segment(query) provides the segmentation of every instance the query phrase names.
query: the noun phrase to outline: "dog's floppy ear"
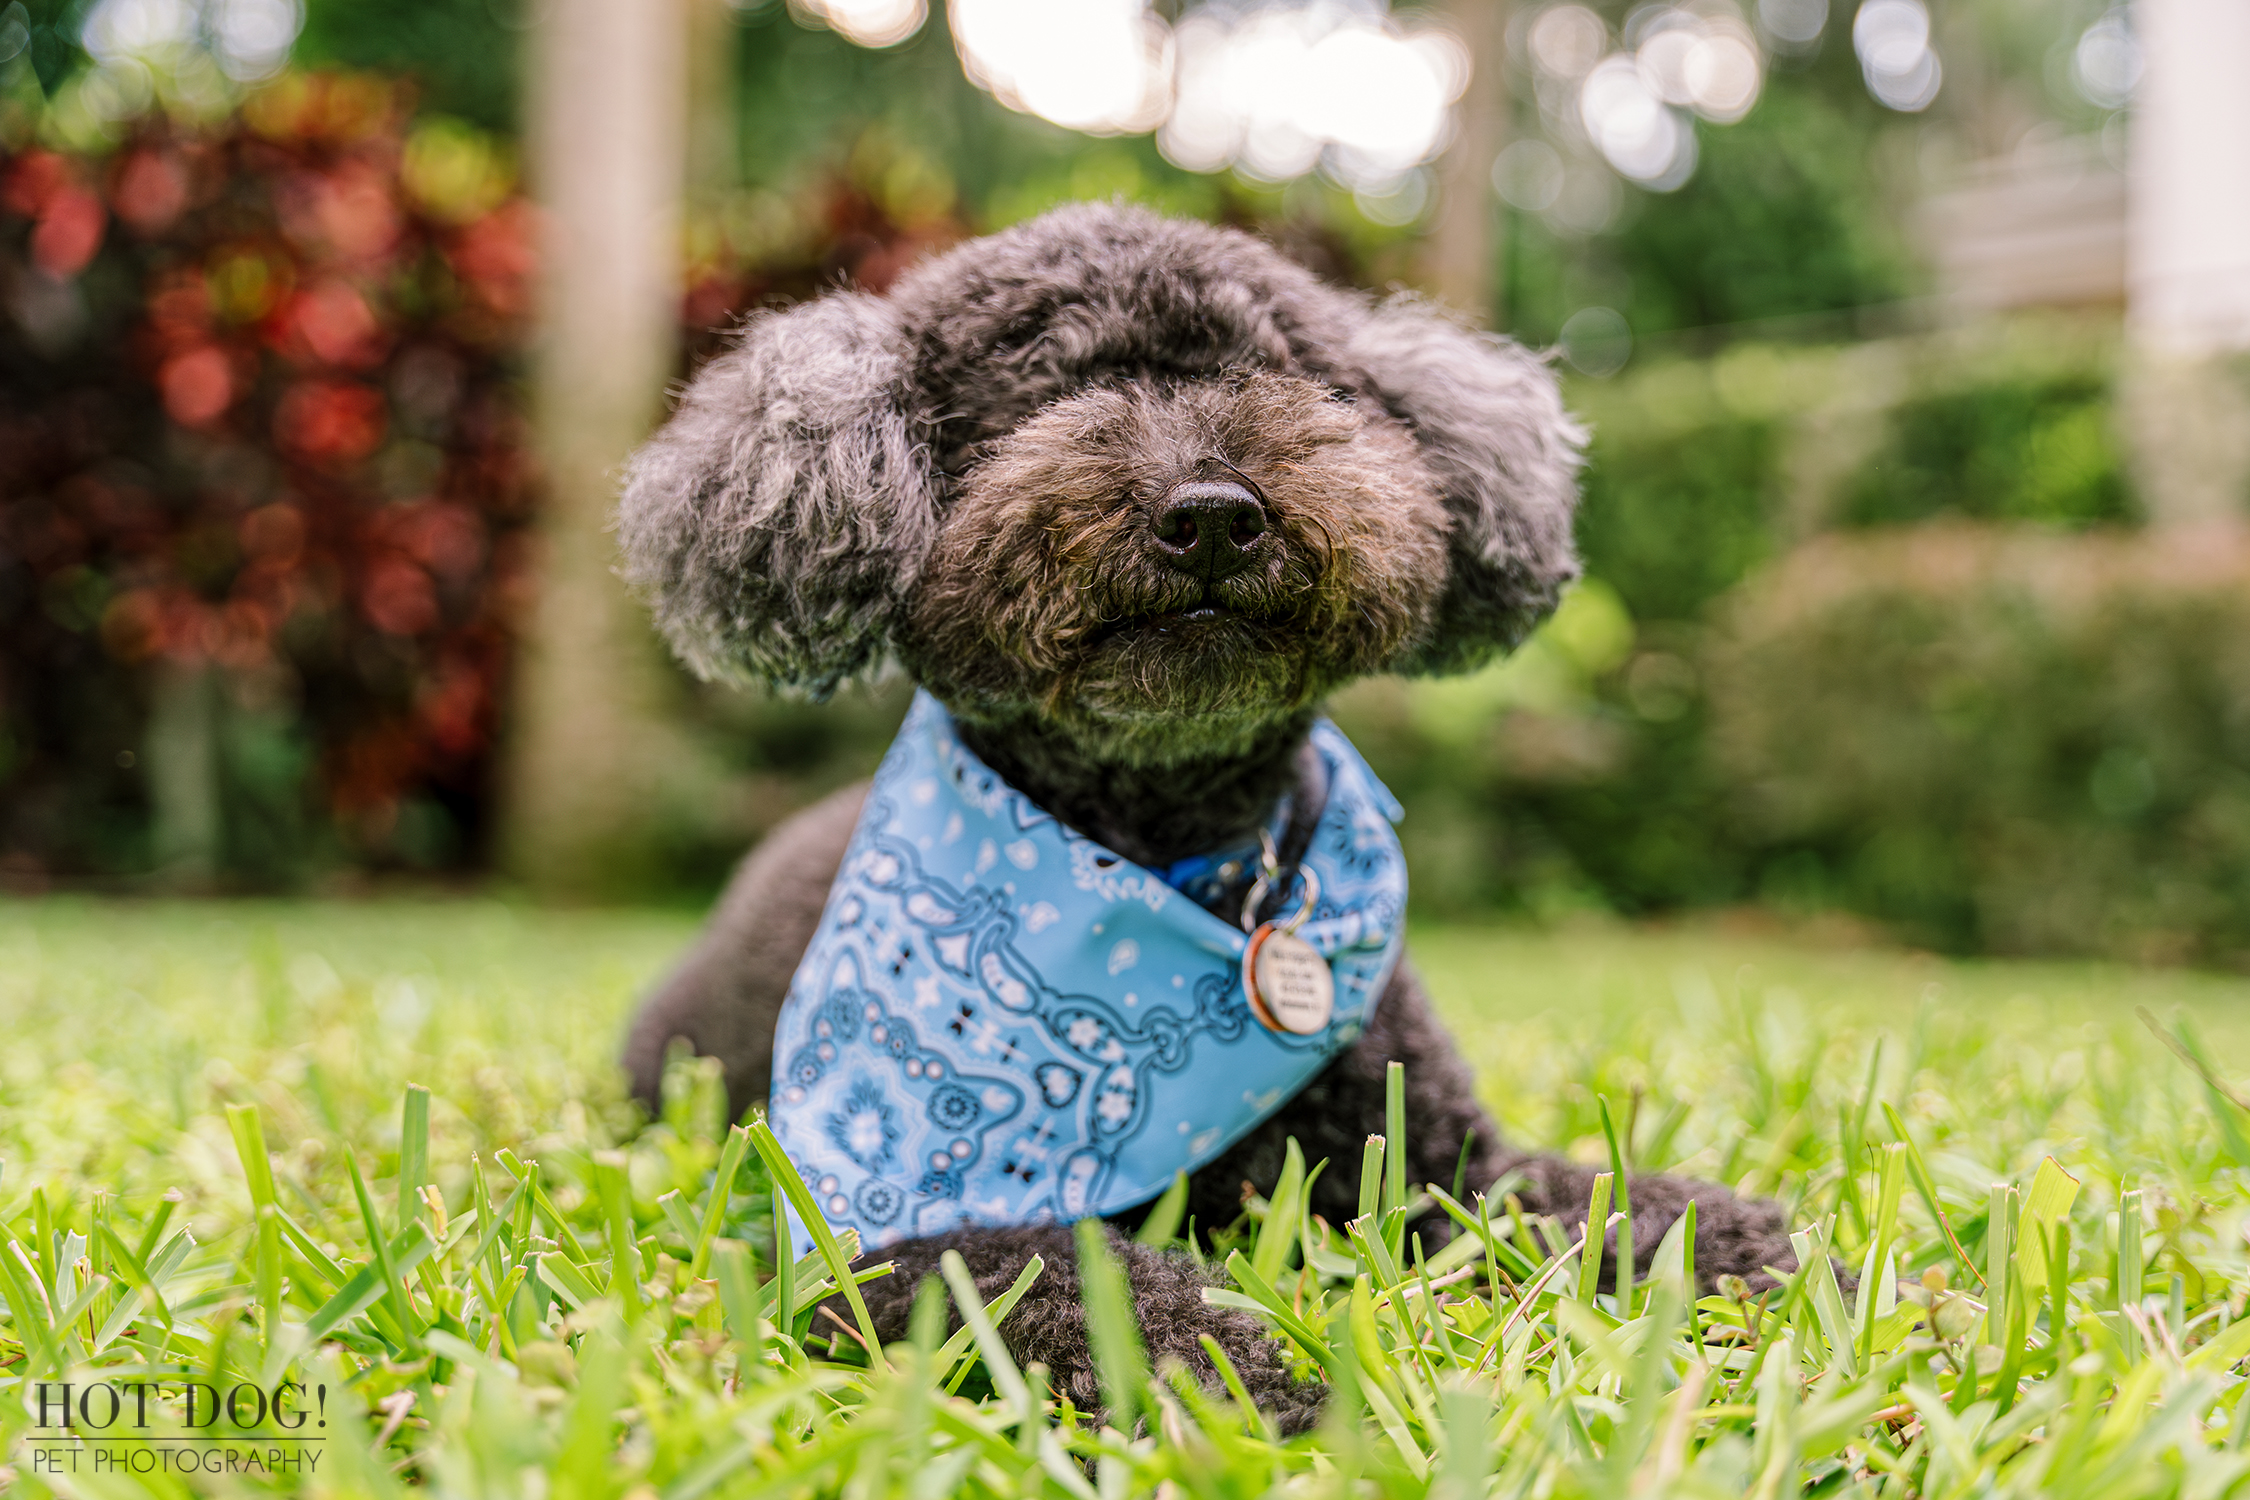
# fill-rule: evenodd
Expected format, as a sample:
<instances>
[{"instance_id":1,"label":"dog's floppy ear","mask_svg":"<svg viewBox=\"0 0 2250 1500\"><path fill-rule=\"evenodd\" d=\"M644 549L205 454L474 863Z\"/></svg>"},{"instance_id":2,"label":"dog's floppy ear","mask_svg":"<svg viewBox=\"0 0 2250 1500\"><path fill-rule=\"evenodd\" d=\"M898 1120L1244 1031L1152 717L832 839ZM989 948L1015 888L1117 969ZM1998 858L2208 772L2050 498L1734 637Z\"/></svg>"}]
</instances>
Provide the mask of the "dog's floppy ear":
<instances>
[{"instance_id":1,"label":"dog's floppy ear","mask_svg":"<svg viewBox=\"0 0 2250 1500\"><path fill-rule=\"evenodd\" d=\"M1564 408L1554 374L1546 362L1509 340L1464 328L1431 303L1402 297L1374 309L1350 339L1348 356L1374 395L1411 426L1454 520L1446 588L1431 637L1411 649L1393 669L1415 675L1467 671L1517 644L1554 606L1563 587L1579 575L1571 525L1585 434Z\"/></svg>"},{"instance_id":2,"label":"dog's floppy ear","mask_svg":"<svg viewBox=\"0 0 2250 1500\"><path fill-rule=\"evenodd\" d=\"M657 624L686 663L703 676L762 681L824 696L845 679L875 667L885 650L894 613L931 543L937 521L925 448L915 440L907 412L904 344L891 304L862 294L841 292L745 323L733 347L694 377L670 422L631 458L617 522L627 579L651 600Z\"/></svg>"}]
</instances>

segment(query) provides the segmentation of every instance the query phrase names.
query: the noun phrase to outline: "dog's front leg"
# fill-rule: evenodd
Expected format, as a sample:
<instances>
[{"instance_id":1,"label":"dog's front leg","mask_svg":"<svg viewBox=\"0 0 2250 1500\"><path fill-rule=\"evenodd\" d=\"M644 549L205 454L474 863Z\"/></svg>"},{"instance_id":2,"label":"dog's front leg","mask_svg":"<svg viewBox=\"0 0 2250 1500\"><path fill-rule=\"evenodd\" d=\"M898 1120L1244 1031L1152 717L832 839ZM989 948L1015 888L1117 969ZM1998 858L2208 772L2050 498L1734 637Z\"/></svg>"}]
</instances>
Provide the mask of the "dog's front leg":
<instances>
[{"instance_id":1,"label":"dog's front leg","mask_svg":"<svg viewBox=\"0 0 2250 1500\"><path fill-rule=\"evenodd\" d=\"M1514 1190L1527 1211L1554 1217L1572 1237L1584 1228L1596 1168L1509 1148L1474 1096L1473 1078L1410 964L1401 962L1366 1033L1296 1098L1192 1179L1191 1209L1206 1227L1232 1221L1245 1183L1268 1193L1280 1175L1286 1142L1295 1137L1309 1164L1327 1158L1329 1165L1314 1188L1311 1209L1337 1227L1357 1213L1360 1156L1366 1136L1385 1131L1386 1067L1395 1060L1404 1066L1408 1188L1461 1181L1465 1193L1484 1192L1511 1174L1520 1174ZM1645 1271L1657 1246L1691 1199L1697 1204L1696 1263L1699 1279L1707 1289L1721 1275L1740 1275L1758 1290L1772 1284L1765 1267L1793 1269L1796 1263L1781 1206L1769 1200L1740 1198L1721 1185L1658 1174L1632 1178L1635 1265ZM1449 1233L1451 1221L1435 1213L1415 1227L1431 1249ZM1614 1279L1615 1235L1610 1231L1602 1285Z\"/></svg>"},{"instance_id":2,"label":"dog's front leg","mask_svg":"<svg viewBox=\"0 0 2250 1500\"><path fill-rule=\"evenodd\" d=\"M845 854L867 791L865 782L835 792L776 826L741 862L693 948L643 1002L632 1023L623 1060L634 1095L652 1115L660 1114L663 1071L669 1047L677 1040L722 1063L730 1118L738 1118L769 1095L776 1024L797 966L818 925L827 893Z\"/></svg>"},{"instance_id":3,"label":"dog's front leg","mask_svg":"<svg viewBox=\"0 0 2250 1500\"><path fill-rule=\"evenodd\" d=\"M1191 1177L1188 1211L1202 1234L1226 1226L1239 1215L1246 1189L1269 1194L1281 1176L1288 1142L1295 1139L1307 1167L1327 1162L1313 1188L1310 1209L1338 1230L1358 1213L1360 1169L1367 1138L1386 1131L1387 1067L1397 1061L1404 1069L1406 1180L1414 1193L1429 1182L1446 1188L1462 1178L1465 1192L1483 1191L1500 1173L1505 1156L1496 1127L1475 1097L1473 1076L1434 1011L1411 963L1401 959L1364 1034L1279 1110ZM1445 1239L1451 1221L1435 1212L1416 1227L1432 1251Z\"/></svg>"},{"instance_id":4,"label":"dog's front leg","mask_svg":"<svg viewBox=\"0 0 2250 1500\"><path fill-rule=\"evenodd\" d=\"M1052 1391L1088 1415L1102 1412L1102 1398L1081 1295L1074 1230L1067 1226L1043 1225L1019 1228L969 1229L899 1243L878 1253L896 1269L861 1288L877 1332L886 1343L907 1337L913 1303L923 1279L938 1276L944 1251L959 1251L981 1298L987 1305L1010 1288L1035 1254L1045 1261L1040 1277L997 1327L1017 1366L1045 1365ZM1259 1408L1286 1434L1303 1430L1317 1418L1323 1386L1294 1383L1279 1345L1252 1314L1207 1305L1201 1293L1216 1282L1186 1255L1143 1247L1109 1226L1106 1232L1128 1278L1139 1329L1154 1370L1177 1361L1208 1390L1222 1394L1221 1379L1199 1339L1206 1333L1220 1346ZM825 1304L848 1324L851 1315L839 1298ZM948 1328L961 1326L948 1291Z\"/></svg>"},{"instance_id":5,"label":"dog's front leg","mask_svg":"<svg viewBox=\"0 0 2250 1500\"><path fill-rule=\"evenodd\" d=\"M1767 1268L1790 1272L1797 1264L1782 1207L1772 1200L1741 1198L1722 1185L1663 1174L1632 1175L1629 1181L1636 1273L1644 1276L1661 1241L1692 1200L1696 1204L1695 1269L1703 1290L1711 1289L1720 1275L1743 1277L1755 1292L1777 1285ZM1584 1233L1596 1169L1553 1156L1523 1154L1501 1159L1501 1170L1521 1172L1523 1181L1516 1191L1526 1210L1556 1218L1568 1239ZM1609 1230L1606 1240L1600 1286L1614 1291L1618 1229Z\"/></svg>"}]
</instances>

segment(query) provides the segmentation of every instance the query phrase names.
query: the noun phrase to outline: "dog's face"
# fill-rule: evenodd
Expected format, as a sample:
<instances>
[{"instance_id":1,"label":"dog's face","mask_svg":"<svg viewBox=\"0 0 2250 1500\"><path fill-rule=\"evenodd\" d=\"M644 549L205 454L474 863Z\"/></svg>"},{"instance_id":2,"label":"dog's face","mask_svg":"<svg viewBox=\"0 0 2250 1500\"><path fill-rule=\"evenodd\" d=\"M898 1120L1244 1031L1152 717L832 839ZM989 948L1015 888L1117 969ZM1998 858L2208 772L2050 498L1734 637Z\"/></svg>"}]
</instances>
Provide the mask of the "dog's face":
<instances>
[{"instance_id":1,"label":"dog's face","mask_svg":"<svg viewBox=\"0 0 2250 1500\"><path fill-rule=\"evenodd\" d=\"M1575 570L1568 533L1578 441L1545 367L1512 346L1476 337L1419 304L1378 308L1321 284L1247 237L1114 208L1076 207L955 251L912 272L888 301L841 293L749 324L740 345L700 374L671 425L635 458L620 518L631 576L653 595L661 625L698 669L824 690L892 652L960 718L1002 726L1034 717L1104 755L1153 765L1223 754L1360 675L1468 667L1520 639Z\"/></svg>"},{"instance_id":2,"label":"dog's face","mask_svg":"<svg viewBox=\"0 0 2250 1500\"><path fill-rule=\"evenodd\" d=\"M909 669L945 701L974 705L977 713L1033 711L1118 754L1160 758L1164 739L1220 743L1314 703L1341 682L1380 670L1433 628L1451 522L1404 424L1319 382L1257 369L1204 378L1115 380L1053 402L999 438L965 474L907 601L897 641Z\"/></svg>"}]
</instances>

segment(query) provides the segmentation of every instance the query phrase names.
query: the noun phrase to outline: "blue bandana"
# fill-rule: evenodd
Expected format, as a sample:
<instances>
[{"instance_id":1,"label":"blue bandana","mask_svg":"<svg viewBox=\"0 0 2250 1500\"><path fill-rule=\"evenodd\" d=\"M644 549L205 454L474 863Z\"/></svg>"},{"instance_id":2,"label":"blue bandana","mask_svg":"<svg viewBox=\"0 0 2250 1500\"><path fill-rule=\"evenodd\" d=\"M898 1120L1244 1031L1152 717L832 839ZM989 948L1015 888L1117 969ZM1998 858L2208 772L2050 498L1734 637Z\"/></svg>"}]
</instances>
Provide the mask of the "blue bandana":
<instances>
[{"instance_id":1,"label":"blue bandana","mask_svg":"<svg viewBox=\"0 0 2250 1500\"><path fill-rule=\"evenodd\" d=\"M1363 1030L1401 951L1406 889L1395 802L1340 732L1323 719L1311 734L1328 770L1328 801L1301 864L1317 878L1318 900L1298 934L1328 960L1336 994L1332 1020L1309 1036L1273 1030L1254 1017L1240 982L1247 935L1181 893L1218 898L1217 855L1153 873L1071 830L1000 778L961 743L943 706L921 693L877 774L824 912L779 1017L769 1122L834 1227L855 1227L868 1248L970 1225L1005 1226L1114 1213L1149 1200L1229 1147L1301 1089Z\"/></svg>"}]
</instances>

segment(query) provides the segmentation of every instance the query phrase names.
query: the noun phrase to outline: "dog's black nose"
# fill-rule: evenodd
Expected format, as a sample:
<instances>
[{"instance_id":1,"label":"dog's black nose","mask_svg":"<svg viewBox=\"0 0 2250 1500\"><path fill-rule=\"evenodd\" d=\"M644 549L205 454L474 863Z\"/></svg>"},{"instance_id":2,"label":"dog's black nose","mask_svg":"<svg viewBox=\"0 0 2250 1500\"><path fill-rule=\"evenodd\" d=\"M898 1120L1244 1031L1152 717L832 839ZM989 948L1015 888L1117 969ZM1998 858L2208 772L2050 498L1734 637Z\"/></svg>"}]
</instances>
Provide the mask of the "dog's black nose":
<instances>
[{"instance_id":1,"label":"dog's black nose","mask_svg":"<svg viewBox=\"0 0 2250 1500\"><path fill-rule=\"evenodd\" d=\"M1151 524L1158 546L1167 560L1179 570L1214 581L1242 571L1252 560L1251 549L1267 528L1267 517L1257 498L1243 485L1229 481L1194 481L1175 487L1158 508Z\"/></svg>"}]
</instances>

